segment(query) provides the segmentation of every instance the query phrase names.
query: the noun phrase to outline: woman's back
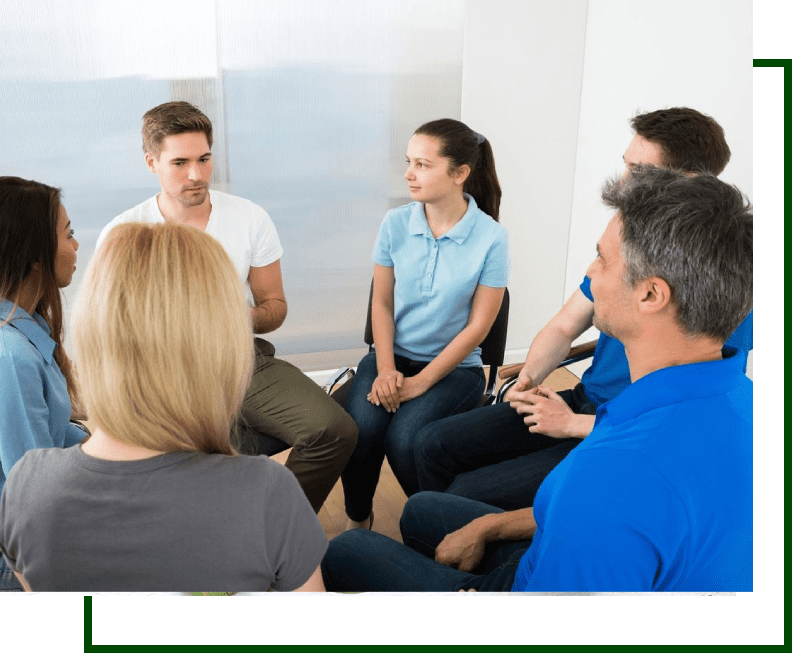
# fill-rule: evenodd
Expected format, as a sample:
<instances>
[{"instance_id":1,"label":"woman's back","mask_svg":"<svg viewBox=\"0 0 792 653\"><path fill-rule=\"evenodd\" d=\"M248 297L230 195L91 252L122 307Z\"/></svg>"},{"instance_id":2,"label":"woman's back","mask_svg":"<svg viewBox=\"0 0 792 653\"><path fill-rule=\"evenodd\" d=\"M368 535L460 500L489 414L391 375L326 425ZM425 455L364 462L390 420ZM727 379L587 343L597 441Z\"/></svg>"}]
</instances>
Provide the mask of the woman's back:
<instances>
[{"instance_id":1,"label":"woman's back","mask_svg":"<svg viewBox=\"0 0 792 653\"><path fill-rule=\"evenodd\" d=\"M114 461L90 457L79 447L30 451L11 473L0 512L0 541L6 555L15 562L34 591L265 591L270 588L287 591L303 585L320 563L328 542L293 474L265 457L231 456L193 452L175 452L135 461Z\"/></svg>"}]
</instances>

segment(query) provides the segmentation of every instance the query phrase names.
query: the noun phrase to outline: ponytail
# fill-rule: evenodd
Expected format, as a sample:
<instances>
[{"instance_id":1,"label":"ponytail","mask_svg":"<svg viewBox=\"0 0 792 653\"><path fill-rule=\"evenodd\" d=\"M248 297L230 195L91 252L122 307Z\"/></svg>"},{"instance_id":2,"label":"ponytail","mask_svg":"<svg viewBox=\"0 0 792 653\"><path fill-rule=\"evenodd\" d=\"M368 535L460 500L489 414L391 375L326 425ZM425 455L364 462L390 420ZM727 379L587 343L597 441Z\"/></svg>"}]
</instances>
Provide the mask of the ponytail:
<instances>
[{"instance_id":1,"label":"ponytail","mask_svg":"<svg viewBox=\"0 0 792 653\"><path fill-rule=\"evenodd\" d=\"M488 140L459 121L451 119L441 119L426 123L417 129L415 133L437 138L441 144L439 155L450 160L452 170L468 164L471 171L462 189L474 198L478 207L497 222L499 218L499 209L502 192L497 177L492 149Z\"/></svg>"}]
</instances>

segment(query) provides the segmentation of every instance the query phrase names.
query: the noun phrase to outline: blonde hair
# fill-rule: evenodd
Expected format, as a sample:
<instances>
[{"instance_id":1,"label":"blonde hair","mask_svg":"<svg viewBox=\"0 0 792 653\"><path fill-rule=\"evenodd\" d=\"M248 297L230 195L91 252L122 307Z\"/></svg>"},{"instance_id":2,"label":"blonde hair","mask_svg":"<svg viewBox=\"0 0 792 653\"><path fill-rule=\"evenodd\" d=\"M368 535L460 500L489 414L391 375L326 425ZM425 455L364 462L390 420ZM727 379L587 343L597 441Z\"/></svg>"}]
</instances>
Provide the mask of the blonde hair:
<instances>
[{"instance_id":1,"label":"blonde hair","mask_svg":"<svg viewBox=\"0 0 792 653\"><path fill-rule=\"evenodd\" d=\"M166 452L182 450L236 454L228 435L250 381L253 362L253 339L249 307L233 264L220 243L198 229L182 225L129 223L114 227L92 260L77 299L72 321L74 354L84 401L89 417L109 436L122 442Z\"/></svg>"}]
</instances>

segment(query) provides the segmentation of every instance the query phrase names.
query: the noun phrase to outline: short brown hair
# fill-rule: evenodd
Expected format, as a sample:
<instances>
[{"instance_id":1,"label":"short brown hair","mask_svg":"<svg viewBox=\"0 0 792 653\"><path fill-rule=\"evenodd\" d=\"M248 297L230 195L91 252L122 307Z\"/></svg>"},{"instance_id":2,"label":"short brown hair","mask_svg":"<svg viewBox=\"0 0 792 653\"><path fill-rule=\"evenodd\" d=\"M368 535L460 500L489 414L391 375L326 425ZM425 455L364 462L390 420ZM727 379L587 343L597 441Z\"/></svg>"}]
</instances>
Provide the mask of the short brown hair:
<instances>
[{"instance_id":1,"label":"short brown hair","mask_svg":"<svg viewBox=\"0 0 792 653\"><path fill-rule=\"evenodd\" d=\"M161 151L163 140L168 136L185 133L196 132L203 132L211 149L213 142L212 124L208 117L196 107L186 101L175 101L159 105L146 112L143 117L142 135L143 139L143 151L151 154L158 158Z\"/></svg>"},{"instance_id":2,"label":"short brown hair","mask_svg":"<svg viewBox=\"0 0 792 653\"><path fill-rule=\"evenodd\" d=\"M663 166L691 173L709 173L717 176L723 171L730 159L731 153L726 141L723 129L713 118L688 107L676 107L640 114L631 119L631 126L636 133L647 140L661 146Z\"/></svg>"}]
</instances>

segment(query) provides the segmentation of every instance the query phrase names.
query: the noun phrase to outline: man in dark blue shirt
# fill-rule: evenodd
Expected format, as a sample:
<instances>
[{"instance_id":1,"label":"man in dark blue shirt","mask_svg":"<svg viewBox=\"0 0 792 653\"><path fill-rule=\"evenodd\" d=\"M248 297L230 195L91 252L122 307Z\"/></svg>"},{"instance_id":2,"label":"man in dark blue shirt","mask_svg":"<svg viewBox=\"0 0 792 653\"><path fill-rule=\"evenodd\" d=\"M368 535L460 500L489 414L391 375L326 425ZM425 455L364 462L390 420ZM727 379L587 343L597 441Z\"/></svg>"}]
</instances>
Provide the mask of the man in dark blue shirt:
<instances>
[{"instance_id":1,"label":"man in dark blue shirt","mask_svg":"<svg viewBox=\"0 0 792 653\"><path fill-rule=\"evenodd\" d=\"M616 212L597 246L597 257L588 269L594 306L594 325L624 345L631 382L617 397L599 407L591 434L551 472L537 494L534 507L508 512L449 494L420 493L407 502L401 525L404 545L372 532L348 532L332 541L322 566L328 590L447 591L451 590L573 592L655 591L735 592L752 590L752 383L742 372L743 352L724 344L752 307L752 209L738 190L709 175L688 176L660 168L637 166L627 178L607 183L602 197Z\"/></svg>"}]
</instances>

